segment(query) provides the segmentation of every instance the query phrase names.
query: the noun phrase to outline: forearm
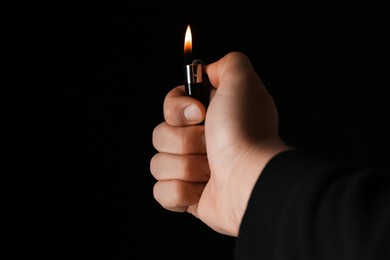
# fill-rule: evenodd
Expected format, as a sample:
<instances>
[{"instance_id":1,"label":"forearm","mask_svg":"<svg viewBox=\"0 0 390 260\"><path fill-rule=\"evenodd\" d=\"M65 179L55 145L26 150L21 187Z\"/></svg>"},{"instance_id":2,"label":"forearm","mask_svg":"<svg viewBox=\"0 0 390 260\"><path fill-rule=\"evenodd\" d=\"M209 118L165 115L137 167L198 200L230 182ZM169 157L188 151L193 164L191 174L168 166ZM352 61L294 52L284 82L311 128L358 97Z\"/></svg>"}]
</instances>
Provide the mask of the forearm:
<instances>
[{"instance_id":1,"label":"forearm","mask_svg":"<svg viewBox=\"0 0 390 260\"><path fill-rule=\"evenodd\" d=\"M385 255L389 257L389 250L385 245L390 239L390 203L390 175L379 171L359 169L356 165L345 163L329 163L306 155L298 151L290 151L278 155L271 160L263 171L251 195L247 210L244 216L237 241L236 254L237 259L296 259L357 259L367 256L371 259L382 259ZM375 248L371 246L372 241L376 244Z\"/></svg>"}]
</instances>

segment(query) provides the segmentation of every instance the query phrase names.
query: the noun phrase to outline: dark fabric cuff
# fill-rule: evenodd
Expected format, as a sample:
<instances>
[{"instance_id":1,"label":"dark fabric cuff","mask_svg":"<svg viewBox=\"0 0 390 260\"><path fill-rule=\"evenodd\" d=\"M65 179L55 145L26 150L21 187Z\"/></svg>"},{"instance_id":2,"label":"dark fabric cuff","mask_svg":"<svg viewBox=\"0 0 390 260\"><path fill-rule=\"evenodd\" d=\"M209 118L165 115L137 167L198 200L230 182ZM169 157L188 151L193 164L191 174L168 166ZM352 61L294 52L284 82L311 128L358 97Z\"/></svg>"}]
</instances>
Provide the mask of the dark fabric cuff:
<instances>
[{"instance_id":1,"label":"dark fabric cuff","mask_svg":"<svg viewBox=\"0 0 390 260\"><path fill-rule=\"evenodd\" d=\"M283 208L284 204L292 190L295 189L310 170L325 162L320 159L297 150L290 150L281 153L272 158L263 170L253 190L245 213L240 228L239 235L236 241L235 252L235 259L252 259L253 255L263 260L271 259L271 254L277 223Z\"/></svg>"}]
</instances>

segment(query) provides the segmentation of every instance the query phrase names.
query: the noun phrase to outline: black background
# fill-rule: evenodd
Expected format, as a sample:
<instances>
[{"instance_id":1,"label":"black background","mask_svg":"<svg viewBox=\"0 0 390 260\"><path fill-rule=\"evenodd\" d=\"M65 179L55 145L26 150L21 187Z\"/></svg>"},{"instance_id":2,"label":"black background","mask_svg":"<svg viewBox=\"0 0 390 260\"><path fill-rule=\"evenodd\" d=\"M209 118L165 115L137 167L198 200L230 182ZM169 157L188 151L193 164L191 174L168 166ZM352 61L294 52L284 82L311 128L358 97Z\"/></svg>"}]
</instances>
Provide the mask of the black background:
<instances>
[{"instance_id":1,"label":"black background","mask_svg":"<svg viewBox=\"0 0 390 260\"><path fill-rule=\"evenodd\" d=\"M281 134L286 141L297 147L326 157L354 159L371 164L386 164L389 142L387 121L389 108L387 90L390 85L388 3L378 1L261 1L250 4L216 4L198 2L174 3L138 3L122 1L92 2L48 2L18 1L2 3L1 28L1 125L1 234L5 241L1 252L9 255L7 259L150 259L156 256L169 259L233 259L234 239L216 233L190 215L165 211L153 198L152 189L155 182L149 171L149 160L155 154L151 141L152 129L162 121L162 104L164 96L172 87L182 84L184 34L187 24L191 25L195 55L207 63L215 61L230 51L241 51L247 54L275 99L279 109Z\"/></svg>"}]
</instances>

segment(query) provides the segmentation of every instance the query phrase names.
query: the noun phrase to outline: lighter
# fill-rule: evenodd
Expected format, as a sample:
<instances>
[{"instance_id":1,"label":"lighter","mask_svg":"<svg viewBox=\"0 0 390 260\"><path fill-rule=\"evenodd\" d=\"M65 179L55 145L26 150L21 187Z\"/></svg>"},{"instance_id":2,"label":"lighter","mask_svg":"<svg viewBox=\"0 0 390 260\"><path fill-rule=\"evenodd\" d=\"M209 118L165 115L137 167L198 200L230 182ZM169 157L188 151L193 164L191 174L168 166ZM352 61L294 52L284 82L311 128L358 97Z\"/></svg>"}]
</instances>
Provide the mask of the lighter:
<instances>
[{"instance_id":1,"label":"lighter","mask_svg":"<svg viewBox=\"0 0 390 260\"><path fill-rule=\"evenodd\" d=\"M210 93L210 87L207 75L203 70L204 65L203 61L199 59L194 59L190 64L189 62L190 58L189 58L192 54L192 38L190 26L188 24L185 36L184 54L185 56L184 62L185 62L184 70L185 84L185 90L188 95L197 99L202 102L206 109L207 109L209 103Z\"/></svg>"}]
</instances>

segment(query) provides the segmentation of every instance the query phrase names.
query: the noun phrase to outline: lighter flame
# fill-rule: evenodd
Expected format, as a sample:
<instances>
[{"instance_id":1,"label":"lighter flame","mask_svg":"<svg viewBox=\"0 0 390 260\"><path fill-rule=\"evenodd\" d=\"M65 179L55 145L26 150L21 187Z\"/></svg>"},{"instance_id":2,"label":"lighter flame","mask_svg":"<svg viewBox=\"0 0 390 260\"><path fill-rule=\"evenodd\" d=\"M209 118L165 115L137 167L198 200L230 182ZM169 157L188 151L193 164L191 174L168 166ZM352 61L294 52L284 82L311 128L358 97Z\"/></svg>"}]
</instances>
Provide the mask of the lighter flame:
<instances>
[{"instance_id":1,"label":"lighter flame","mask_svg":"<svg viewBox=\"0 0 390 260\"><path fill-rule=\"evenodd\" d=\"M185 35L185 39L184 50L186 53L191 53L192 51L192 36L191 32L190 25L188 25L187 28Z\"/></svg>"}]
</instances>

